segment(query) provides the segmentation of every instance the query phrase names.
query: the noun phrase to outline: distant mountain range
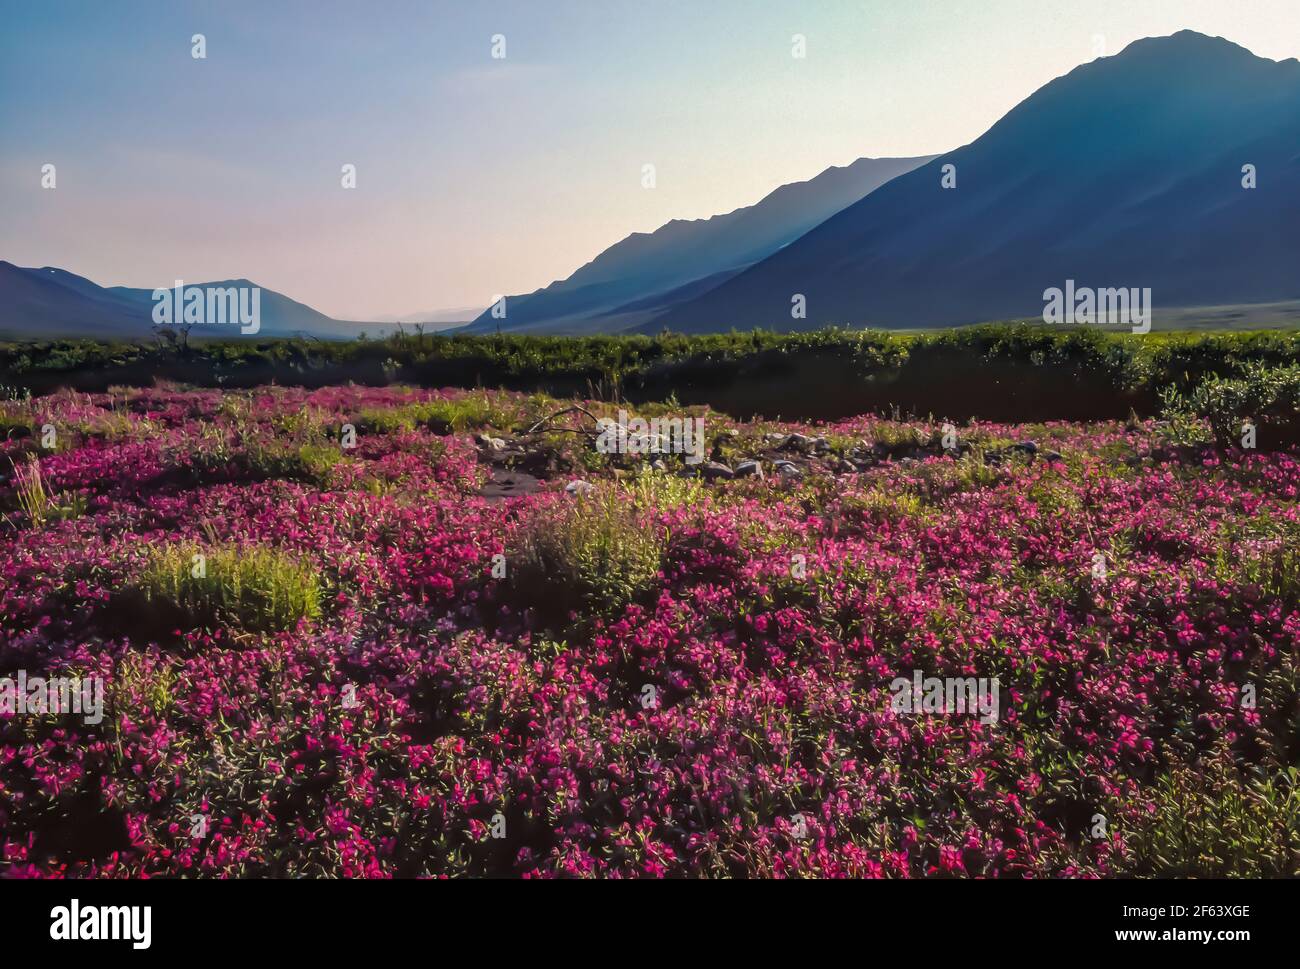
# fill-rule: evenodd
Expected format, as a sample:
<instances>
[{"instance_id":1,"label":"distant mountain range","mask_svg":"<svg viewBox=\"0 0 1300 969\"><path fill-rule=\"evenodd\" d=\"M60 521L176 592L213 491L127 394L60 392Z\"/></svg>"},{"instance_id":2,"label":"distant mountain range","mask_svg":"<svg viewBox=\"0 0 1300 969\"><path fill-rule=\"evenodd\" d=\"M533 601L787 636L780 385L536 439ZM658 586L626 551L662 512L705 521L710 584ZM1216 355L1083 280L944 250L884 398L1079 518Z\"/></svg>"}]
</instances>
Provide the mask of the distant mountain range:
<instances>
[{"instance_id":1,"label":"distant mountain range","mask_svg":"<svg viewBox=\"0 0 1300 969\"><path fill-rule=\"evenodd\" d=\"M152 335L154 301L152 289L121 287L104 287L65 270L51 267L25 268L0 260L0 336L28 339L52 339L70 337L92 337L129 340L146 339ZM322 338L350 338L365 330L376 330L372 325L335 320L302 303L263 287L260 298L260 328L256 337L288 336L305 333ZM192 337L240 338L238 326L199 325L193 329ZM189 284L204 288L253 287L257 284L245 279Z\"/></svg>"},{"instance_id":2,"label":"distant mountain range","mask_svg":"<svg viewBox=\"0 0 1300 969\"><path fill-rule=\"evenodd\" d=\"M1074 281L1088 287L1150 287L1156 309L1300 300L1300 62L1267 60L1225 40L1186 31L1135 42L1117 56L1091 62L1044 86L973 143L889 182L765 259L646 323L642 329L692 332L769 327L787 330L833 324L886 327L934 326L1042 315L1045 289ZM806 297L807 319L791 319L793 294ZM1257 188L1242 187L1246 165L1254 166ZM956 188L942 187L946 165L954 165Z\"/></svg>"},{"instance_id":3,"label":"distant mountain range","mask_svg":"<svg viewBox=\"0 0 1300 969\"><path fill-rule=\"evenodd\" d=\"M479 316L484 311L482 306L474 307L454 307L407 314L398 316L389 314L373 316L369 318L371 322L383 324L423 325L436 328L448 326L465 325Z\"/></svg>"},{"instance_id":4,"label":"distant mountain range","mask_svg":"<svg viewBox=\"0 0 1300 969\"><path fill-rule=\"evenodd\" d=\"M845 167L832 167L810 180L780 187L753 205L707 219L670 222L651 233L635 233L606 250L565 279L530 294L506 297L504 320L493 317L489 307L466 332L487 331L541 332L627 329L716 286L802 236L806 232L885 183L928 162L933 156L912 158L860 159Z\"/></svg>"}]
</instances>

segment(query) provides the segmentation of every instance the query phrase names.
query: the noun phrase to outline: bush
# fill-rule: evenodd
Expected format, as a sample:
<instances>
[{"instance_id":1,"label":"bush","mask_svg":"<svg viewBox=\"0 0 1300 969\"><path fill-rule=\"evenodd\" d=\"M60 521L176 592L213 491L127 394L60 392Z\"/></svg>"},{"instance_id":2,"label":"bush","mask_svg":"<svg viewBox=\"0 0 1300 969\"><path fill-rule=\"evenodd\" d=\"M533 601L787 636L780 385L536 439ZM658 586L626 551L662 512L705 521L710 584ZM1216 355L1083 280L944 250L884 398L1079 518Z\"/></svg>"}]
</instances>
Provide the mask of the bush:
<instances>
[{"instance_id":1,"label":"bush","mask_svg":"<svg viewBox=\"0 0 1300 969\"><path fill-rule=\"evenodd\" d=\"M142 570L130 589L143 607L154 611L159 622L170 627L207 628L227 626L246 631L269 632L291 629L301 620L319 617L321 606L321 582L313 566L273 548L223 546L212 548L177 544L149 552Z\"/></svg>"},{"instance_id":2,"label":"bush","mask_svg":"<svg viewBox=\"0 0 1300 969\"><path fill-rule=\"evenodd\" d=\"M1265 451L1283 448L1300 442L1300 366L1272 368L1257 364L1247 368L1242 376L1230 378L1211 378L1196 388L1187 402L1191 413L1208 421L1216 443L1222 447L1241 444L1244 424L1249 421L1256 426L1257 446Z\"/></svg>"},{"instance_id":3,"label":"bush","mask_svg":"<svg viewBox=\"0 0 1300 969\"><path fill-rule=\"evenodd\" d=\"M324 342L292 339L198 343L183 358L154 346L77 340L0 344L0 382L20 403L25 392L48 393L62 387L96 391L114 385L150 386L160 379L215 386L390 384L394 378L428 387L499 387L569 398L582 395L640 402L677 395L684 405L706 404L734 415L830 420L875 410L994 420L1111 419L1157 413L1162 387L1185 393L1210 378L1239 378L1250 365L1285 367L1300 364L1300 334L1289 332L1119 334L1092 329L1004 323L922 332L837 329L787 333L756 331L690 335L610 335L575 337L508 334L395 335L389 339ZM363 415L383 431L419 425L458 430L505 423L487 396L481 393ZM15 410L9 424L15 436L29 431L29 422Z\"/></svg>"}]
</instances>

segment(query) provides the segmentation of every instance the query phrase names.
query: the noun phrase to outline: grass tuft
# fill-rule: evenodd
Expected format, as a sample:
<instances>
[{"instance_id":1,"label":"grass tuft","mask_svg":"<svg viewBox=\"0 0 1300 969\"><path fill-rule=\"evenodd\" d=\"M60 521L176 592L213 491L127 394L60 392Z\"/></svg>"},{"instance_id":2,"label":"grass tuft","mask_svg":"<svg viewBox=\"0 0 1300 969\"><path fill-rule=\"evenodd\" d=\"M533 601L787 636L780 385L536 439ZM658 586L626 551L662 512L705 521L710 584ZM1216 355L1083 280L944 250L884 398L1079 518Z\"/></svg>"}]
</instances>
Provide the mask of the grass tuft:
<instances>
[{"instance_id":1,"label":"grass tuft","mask_svg":"<svg viewBox=\"0 0 1300 969\"><path fill-rule=\"evenodd\" d=\"M661 567L667 539L663 530L651 527L631 497L613 487L602 487L592 494L565 501L561 506L541 512L522 527L513 556L513 589L522 599L558 616L572 609L587 608L603 614L615 613L650 592Z\"/></svg>"},{"instance_id":2,"label":"grass tuft","mask_svg":"<svg viewBox=\"0 0 1300 969\"><path fill-rule=\"evenodd\" d=\"M268 632L292 629L301 620L319 617L321 609L321 582L315 568L297 558L274 548L221 546L210 549L188 544L174 544L150 552L133 588L147 608L157 609L165 622L189 628L214 628L226 626L245 631Z\"/></svg>"}]
</instances>

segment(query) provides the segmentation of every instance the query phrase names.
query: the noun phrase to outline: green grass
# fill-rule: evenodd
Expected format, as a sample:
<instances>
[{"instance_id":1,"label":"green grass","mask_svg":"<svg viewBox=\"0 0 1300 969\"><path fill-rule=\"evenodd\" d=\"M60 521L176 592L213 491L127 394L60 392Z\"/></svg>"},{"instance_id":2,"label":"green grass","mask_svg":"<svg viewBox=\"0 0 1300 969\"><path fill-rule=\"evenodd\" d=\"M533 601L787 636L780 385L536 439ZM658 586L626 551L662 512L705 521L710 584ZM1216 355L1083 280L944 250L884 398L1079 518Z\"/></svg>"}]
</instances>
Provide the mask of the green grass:
<instances>
[{"instance_id":1,"label":"green grass","mask_svg":"<svg viewBox=\"0 0 1300 969\"><path fill-rule=\"evenodd\" d=\"M667 536L663 531L649 526L637 503L668 498L681 501L692 500L686 492L670 495L657 484L644 483L638 486L640 498L635 499L616 487L603 485L595 493L566 500L560 507L540 512L523 526L506 558L514 592L523 600L557 616L571 609L585 608L607 615L644 596L653 586L666 550Z\"/></svg>"},{"instance_id":2,"label":"green grass","mask_svg":"<svg viewBox=\"0 0 1300 969\"><path fill-rule=\"evenodd\" d=\"M487 393L478 393L451 399L440 399L409 404L388 408L369 408L361 411L357 423L358 429L364 432L390 433L424 427L442 434L492 427L500 428L508 426L517 416L517 411L501 406Z\"/></svg>"},{"instance_id":3,"label":"green grass","mask_svg":"<svg viewBox=\"0 0 1300 969\"><path fill-rule=\"evenodd\" d=\"M1160 877L1237 878L1269 878L1294 877L1300 870L1300 769L1292 767L1269 772L1258 770L1242 775L1226 754L1219 754L1200 770L1180 765L1159 781L1155 791L1156 813L1151 825L1135 833L1128 841L1140 873Z\"/></svg>"},{"instance_id":4,"label":"green grass","mask_svg":"<svg viewBox=\"0 0 1300 969\"><path fill-rule=\"evenodd\" d=\"M249 632L270 632L292 629L300 620L319 617L321 609L322 583L317 571L303 560L273 548L222 546L204 548L197 545L180 544L149 551L132 587L146 609L156 609L166 621L191 629L226 627Z\"/></svg>"},{"instance_id":5,"label":"green grass","mask_svg":"<svg viewBox=\"0 0 1300 969\"><path fill-rule=\"evenodd\" d=\"M15 490L19 506L32 528L41 530L52 516L54 504L45 484L41 471L39 460L30 454L23 465L14 467Z\"/></svg>"},{"instance_id":6,"label":"green grass","mask_svg":"<svg viewBox=\"0 0 1300 969\"><path fill-rule=\"evenodd\" d=\"M0 441L12 437L24 437L32 433L35 421L30 404L24 401L18 401L0 400Z\"/></svg>"},{"instance_id":7,"label":"green grass","mask_svg":"<svg viewBox=\"0 0 1300 969\"><path fill-rule=\"evenodd\" d=\"M296 450L296 473L292 476L323 486L328 483L333 469L344 460L343 451L335 444L304 444Z\"/></svg>"}]
</instances>

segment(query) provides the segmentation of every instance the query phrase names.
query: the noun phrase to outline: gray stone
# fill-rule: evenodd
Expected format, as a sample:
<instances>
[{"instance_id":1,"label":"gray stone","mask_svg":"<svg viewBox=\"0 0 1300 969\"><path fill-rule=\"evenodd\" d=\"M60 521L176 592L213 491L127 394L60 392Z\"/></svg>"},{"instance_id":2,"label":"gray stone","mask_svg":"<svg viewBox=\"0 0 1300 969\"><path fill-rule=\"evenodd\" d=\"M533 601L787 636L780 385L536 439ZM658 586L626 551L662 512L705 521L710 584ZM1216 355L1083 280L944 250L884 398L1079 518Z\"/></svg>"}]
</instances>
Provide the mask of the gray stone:
<instances>
[{"instance_id":1,"label":"gray stone","mask_svg":"<svg viewBox=\"0 0 1300 969\"><path fill-rule=\"evenodd\" d=\"M808 450L813 444L815 439L799 433L794 433L787 438L781 446L784 449L803 451Z\"/></svg>"}]
</instances>

